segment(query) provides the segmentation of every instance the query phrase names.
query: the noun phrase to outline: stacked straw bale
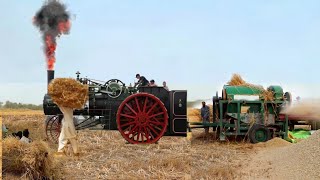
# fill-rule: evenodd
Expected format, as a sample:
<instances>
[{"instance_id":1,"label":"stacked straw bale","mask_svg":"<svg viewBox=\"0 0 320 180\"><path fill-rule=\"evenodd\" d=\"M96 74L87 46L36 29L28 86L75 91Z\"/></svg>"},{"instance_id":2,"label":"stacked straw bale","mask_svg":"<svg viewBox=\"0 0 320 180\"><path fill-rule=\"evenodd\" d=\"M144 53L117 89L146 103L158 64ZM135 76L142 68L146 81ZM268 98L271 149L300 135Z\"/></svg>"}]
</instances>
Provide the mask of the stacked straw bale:
<instances>
[{"instance_id":1,"label":"stacked straw bale","mask_svg":"<svg viewBox=\"0 0 320 180\"><path fill-rule=\"evenodd\" d=\"M3 165L2 172L14 174L18 175L23 176L30 179L37 179L50 178L53 174L53 170L54 162L52 157L49 153L49 147L45 142L41 141L36 141L29 144L24 143L13 137L5 138L2 143L3 147L2 151L3 153L2 157Z\"/></svg>"},{"instance_id":2,"label":"stacked straw bale","mask_svg":"<svg viewBox=\"0 0 320 180\"><path fill-rule=\"evenodd\" d=\"M82 84L76 80L71 78L57 78L53 80L52 80L48 88L48 93L51 97L54 103L55 103L60 107L66 107L78 109L84 108L83 107L86 102L88 98L88 86Z\"/></svg>"},{"instance_id":3,"label":"stacked straw bale","mask_svg":"<svg viewBox=\"0 0 320 180\"><path fill-rule=\"evenodd\" d=\"M254 89L260 90L261 92L261 94L258 94L266 101L273 101L274 99L274 93L271 91L265 90L263 87L263 86L251 84L246 82L239 74L233 74L232 78L231 79L228 83L228 85L233 86L243 86L248 87Z\"/></svg>"}]
</instances>

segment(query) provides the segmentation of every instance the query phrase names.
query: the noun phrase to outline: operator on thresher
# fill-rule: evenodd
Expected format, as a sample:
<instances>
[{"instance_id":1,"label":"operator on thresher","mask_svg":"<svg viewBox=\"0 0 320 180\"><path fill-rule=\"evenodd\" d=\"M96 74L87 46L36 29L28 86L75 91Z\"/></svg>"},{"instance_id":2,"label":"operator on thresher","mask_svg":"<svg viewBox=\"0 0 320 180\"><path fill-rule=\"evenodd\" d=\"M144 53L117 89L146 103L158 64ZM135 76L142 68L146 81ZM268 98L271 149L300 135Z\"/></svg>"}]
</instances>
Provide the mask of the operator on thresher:
<instances>
[{"instance_id":1,"label":"operator on thresher","mask_svg":"<svg viewBox=\"0 0 320 180\"><path fill-rule=\"evenodd\" d=\"M209 106L207 106L205 102L202 102L201 114L201 118L204 124L205 123L209 123L210 121L209 122L210 115L210 111ZM209 133L209 127L205 127L204 130L205 128L205 136L208 137Z\"/></svg>"},{"instance_id":2,"label":"operator on thresher","mask_svg":"<svg viewBox=\"0 0 320 180\"><path fill-rule=\"evenodd\" d=\"M136 77L138 80L137 84L136 82L135 85L142 86L148 86L149 85L149 81L143 76L140 76L140 74L136 74Z\"/></svg>"}]
</instances>

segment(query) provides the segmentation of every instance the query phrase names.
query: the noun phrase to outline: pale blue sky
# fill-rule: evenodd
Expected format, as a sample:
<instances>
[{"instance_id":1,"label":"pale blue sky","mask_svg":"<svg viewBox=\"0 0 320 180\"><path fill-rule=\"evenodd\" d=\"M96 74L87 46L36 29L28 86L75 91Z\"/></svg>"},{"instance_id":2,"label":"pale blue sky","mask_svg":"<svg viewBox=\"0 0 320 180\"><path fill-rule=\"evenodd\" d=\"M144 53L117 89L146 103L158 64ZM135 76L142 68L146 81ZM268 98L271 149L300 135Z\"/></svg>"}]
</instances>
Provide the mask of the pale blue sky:
<instances>
[{"instance_id":1,"label":"pale blue sky","mask_svg":"<svg viewBox=\"0 0 320 180\"><path fill-rule=\"evenodd\" d=\"M160 83L165 79L171 89L187 89L189 93L189 99L208 99L217 91L221 91L222 85L228 81L233 73L240 73L249 82L266 86L273 84L280 84L287 90L303 97L320 96L320 80L319 76L320 58L320 0L303 1L299 0L235 0L231 1L197 0L190 1L184 0L99 0L64 1L73 16L70 34L59 39L56 54L56 77L75 77L75 72L79 70L82 74L95 79L106 80L113 78L121 79L128 84L134 81L135 74L139 73ZM37 28L32 25L32 17L41 6L44 1L10 0L1 0L0 5L0 101L8 100L40 104L46 89L46 66L43 53L41 36Z\"/></svg>"}]
</instances>

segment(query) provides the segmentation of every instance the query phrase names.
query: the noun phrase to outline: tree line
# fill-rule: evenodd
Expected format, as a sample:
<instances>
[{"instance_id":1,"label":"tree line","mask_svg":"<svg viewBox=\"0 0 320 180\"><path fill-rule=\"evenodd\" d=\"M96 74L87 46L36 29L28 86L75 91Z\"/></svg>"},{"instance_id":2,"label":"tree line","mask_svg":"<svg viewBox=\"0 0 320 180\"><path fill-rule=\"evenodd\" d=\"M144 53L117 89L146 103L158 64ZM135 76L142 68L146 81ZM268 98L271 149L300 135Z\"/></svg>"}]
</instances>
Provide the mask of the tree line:
<instances>
[{"instance_id":1,"label":"tree line","mask_svg":"<svg viewBox=\"0 0 320 180\"><path fill-rule=\"evenodd\" d=\"M0 108L5 109L25 109L38 110L42 110L43 108L42 103L41 105L27 104L13 102L7 101L5 102L0 102Z\"/></svg>"}]
</instances>

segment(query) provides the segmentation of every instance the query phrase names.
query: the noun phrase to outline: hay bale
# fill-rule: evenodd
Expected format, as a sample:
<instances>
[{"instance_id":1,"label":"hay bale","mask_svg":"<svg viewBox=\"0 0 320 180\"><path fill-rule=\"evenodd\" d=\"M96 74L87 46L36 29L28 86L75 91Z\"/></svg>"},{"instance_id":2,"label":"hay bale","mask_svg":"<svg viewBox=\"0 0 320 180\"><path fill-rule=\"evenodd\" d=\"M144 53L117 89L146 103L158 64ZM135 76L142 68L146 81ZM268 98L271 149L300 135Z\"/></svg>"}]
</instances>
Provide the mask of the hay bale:
<instances>
[{"instance_id":1,"label":"hay bale","mask_svg":"<svg viewBox=\"0 0 320 180\"><path fill-rule=\"evenodd\" d=\"M274 99L274 93L271 91L265 90L263 87L263 86L251 84L246 82L239 74L233 74L231 79L228 83L228 85L233 86L243 86L248 87L254 89L260 90L262 92L258 95L261 97L266 101L273 101Z\"/></svg>"},{"instance_id":2,"label":"hay bale","mask_svg":"<svg viewBox=\"0 0 320 180\"><path fill-rule=\"evenodd\" d=\"M49 147L45 142L41 141L36 141L29 144L23 143L17 139L12 137L4 139L2 143L3 147L2 152L3 152L2 156L3 164L2 172L16 174L21 175L25 175L27 178L34 179L48 178L53 176L52 168L54 164L53 159L49 154Z\"/></svg>"},{"instance_id":3,"label":"hay bale","mask_svg":"<svg viewBox=\"0 0 320 180\"><path fill-rule=\"evenodd\" d=\"M74 79L68 78L57 78L53 80L52 80L48 88L48 93L51 97L54 103L55 103L60 107L66 107L78 109L83 108L83 107L86 102L88 98L88 86L86 85L81 84L81 83Z\"/></svg>"}]
</instances>

